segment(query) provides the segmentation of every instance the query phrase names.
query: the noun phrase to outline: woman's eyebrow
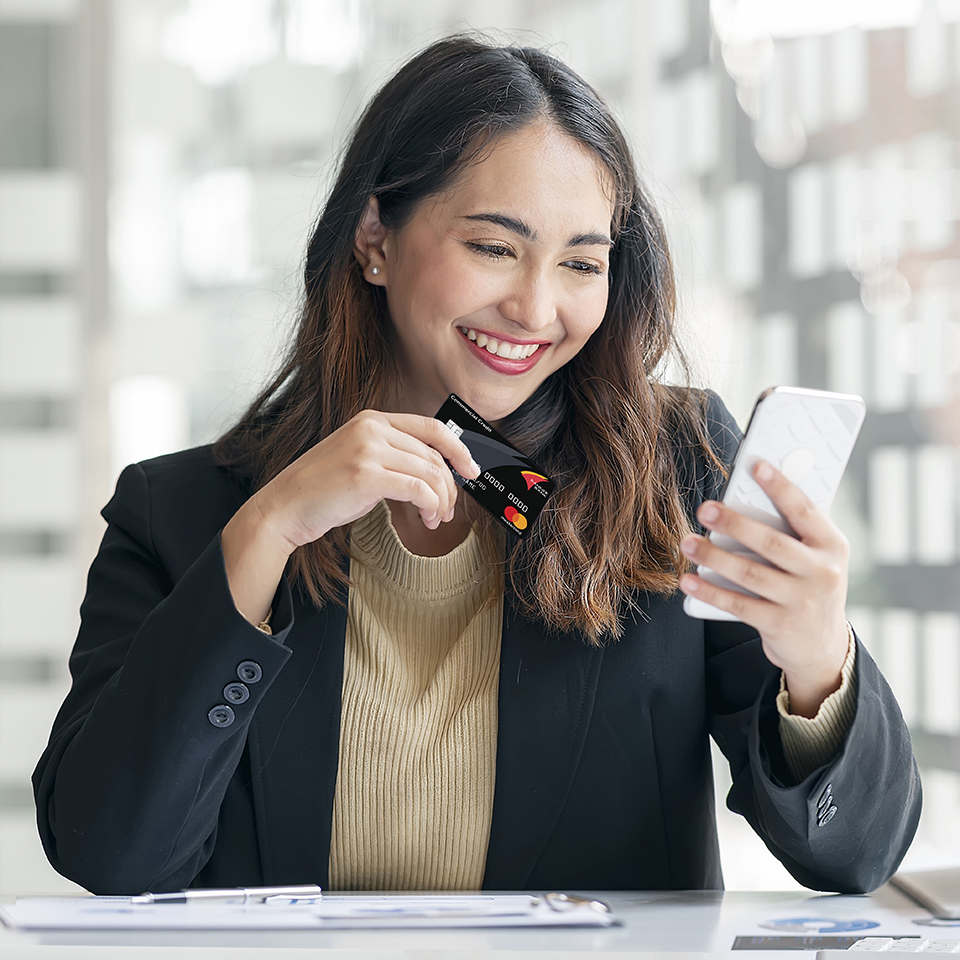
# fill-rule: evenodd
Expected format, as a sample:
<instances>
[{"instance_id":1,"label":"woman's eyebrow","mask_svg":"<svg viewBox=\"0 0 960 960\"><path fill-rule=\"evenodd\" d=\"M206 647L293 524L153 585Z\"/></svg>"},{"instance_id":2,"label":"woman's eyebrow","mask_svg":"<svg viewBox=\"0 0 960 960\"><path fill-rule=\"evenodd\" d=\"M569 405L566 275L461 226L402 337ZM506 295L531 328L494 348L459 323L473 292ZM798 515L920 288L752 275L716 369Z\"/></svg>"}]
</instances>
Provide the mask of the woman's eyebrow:
<instances>
[{"instance_id":1,"label":"woman's eyebrow","mask_svg":"<svg viewBox=\"0 0 960 960\"><path fill-rule=\"evenodd\" d=\"M536 231L528 224L521 220L502 214L490 212L462 216L462 219L477 222L488 222L498 225L515 233L524 239L534 242L538 239ZM567 246L585 246L598 245L610 247L613 241L607 234L596 232L577 235L568 240Z\"/></svg>"},{"instance_id":2,"label":"woman's eyebrow","mask_svg":"<svg viewBox=\"0 0 960 960\"><path fill-rule=\"evenodd\" d=\"M524 239L531 241L537 241L537 232L525 222L502 214L490 212L492 213L481 213L470 215L465 215L462 219L479 222L491 222L515 233Z\"/></svg>"},{"instance_id":3,"label":"woman's eyebrow","mask_svg":"<svg viewBox=\"0 0 960 960\"><path fill-rule=\"evenodd\" d=\"M588 233L575 236L568 242L568 246L586 246L597 245L609 247L613 247L613 241L609 236L601 233Z\"/></svg>"}]
</instances>

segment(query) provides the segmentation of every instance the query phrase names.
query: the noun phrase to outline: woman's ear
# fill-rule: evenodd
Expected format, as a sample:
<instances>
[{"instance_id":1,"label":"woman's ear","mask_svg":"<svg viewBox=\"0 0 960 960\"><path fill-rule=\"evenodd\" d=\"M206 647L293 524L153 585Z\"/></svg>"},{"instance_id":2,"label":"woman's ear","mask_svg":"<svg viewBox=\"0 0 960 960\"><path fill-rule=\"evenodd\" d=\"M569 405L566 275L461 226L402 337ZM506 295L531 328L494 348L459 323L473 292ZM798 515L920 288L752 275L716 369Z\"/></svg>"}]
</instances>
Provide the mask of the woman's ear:
<instances>
[{"instance_id":1,"label":"woman's ear","mask_svg":"<svg viewBox=\"0 0 960 960\"><path fill-rule=\"evenodd\" d=\"M380 219L378 202L375 196L370 196L355 235L354 253L363 270L364 278L371 284L384 286L386 277L386 261L385 242L387 238L387 231Z\"/></svg>"}]
</instances>

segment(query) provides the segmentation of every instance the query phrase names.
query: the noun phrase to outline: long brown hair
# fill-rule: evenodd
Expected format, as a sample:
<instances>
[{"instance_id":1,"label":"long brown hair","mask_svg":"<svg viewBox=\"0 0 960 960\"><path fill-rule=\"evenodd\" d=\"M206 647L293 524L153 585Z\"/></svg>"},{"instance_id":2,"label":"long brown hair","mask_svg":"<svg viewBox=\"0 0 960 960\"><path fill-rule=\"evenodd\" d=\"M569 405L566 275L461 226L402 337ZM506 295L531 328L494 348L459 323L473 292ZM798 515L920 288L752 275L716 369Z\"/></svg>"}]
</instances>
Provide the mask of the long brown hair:
<instances>
[{"instance_id":1,"label":"long brown hair","mask_svg":"<svg viewBox=\"0 0 960 960\"><path fill-rule=\"evenodd\" d=\"M493 46L470 36L455 36L436 42L405 64L368 105L345 152L337 178L306 250L304 302L296 337L279 372L215 449L219 462L249 472L258 488L364 408L379 409L396 372L391 361L392 326L382 288L365 283L353 252L354 237L369 196L377 197L382 223L400 229L423 199L441 192L499 136L544 118L590 149L609 172L616 190L608 304L603 322L578 355L544 381L534 394L499 425L500 430L559 483L531 534L513 548L506 570L520 610L562 632L577 627L593 641L621 634L620 619L640 591L671 593L686 563L678 548L692 521L685 509L682 462L697 454L718 467L704 430L704 399L701 392L660 384L656 372L675 345L673 274L662 223L641 187L625 137L600 96L566 65L537 49ZM343 526L295 551L289 572L316 605L343 596L350 529ZM484 516L480 530L489 545L504 535Z\"/></svg>"}]
</instances>

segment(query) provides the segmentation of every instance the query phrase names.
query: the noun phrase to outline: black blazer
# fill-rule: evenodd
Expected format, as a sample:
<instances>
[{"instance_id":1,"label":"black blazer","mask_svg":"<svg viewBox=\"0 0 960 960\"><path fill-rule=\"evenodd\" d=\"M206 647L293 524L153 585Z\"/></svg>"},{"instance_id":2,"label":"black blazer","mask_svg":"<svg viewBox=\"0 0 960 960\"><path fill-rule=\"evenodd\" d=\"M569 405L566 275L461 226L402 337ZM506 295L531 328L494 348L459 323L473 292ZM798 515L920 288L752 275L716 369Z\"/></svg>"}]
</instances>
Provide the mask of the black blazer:
<instances>
[{"instance_id":1,"label":"black blazer","mask_svg":"<svg viewBox=\"0 0 960 960\"><path fill-rule=\"evenodd\" d=\"M98 894L127 894L195 887L327 882L332 809L337 771L346 609L333 603L318 611L282 582L274 602L273 639L254 628L234 609L226 579L218 532L249 494L248 481L215 464L210 448L200 448L127 467L104 514L109 525L89 575L81 628L70 662L74 681L34 775L40 833L48 856L58 871ZM787 785L774 702L779 674L764 657L756 631L743 625L698 621L683 615L680 596L644 595L621 640L593 648L580 635L556 636L518 614L508 593L504 602L494 809L483 887L491 889L686 889L722 887L708 735L712 734L730 762L734 784L727 799L799 881L814 888L852 892L875 889L898 867L919 819L920 787L907 730L889 688L863 646L857 646L857 714L839 756L797 785ZM691 510L716 492L718 479L699 463L685 463ZM710 430L729 461L739 433L719 401L714 401Z\"/></svg>"}]
</instances>

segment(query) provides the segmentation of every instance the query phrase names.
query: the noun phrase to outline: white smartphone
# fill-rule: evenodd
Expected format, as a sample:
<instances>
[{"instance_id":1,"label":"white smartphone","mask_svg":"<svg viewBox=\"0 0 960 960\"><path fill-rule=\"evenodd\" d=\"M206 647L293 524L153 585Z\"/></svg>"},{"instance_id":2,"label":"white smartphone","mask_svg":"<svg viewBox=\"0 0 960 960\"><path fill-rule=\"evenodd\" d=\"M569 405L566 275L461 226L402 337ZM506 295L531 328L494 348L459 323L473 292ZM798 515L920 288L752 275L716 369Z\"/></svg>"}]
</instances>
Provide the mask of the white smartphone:
<instances>
[{"instance_id":1,"label":"white smartphone","mask_svg":"<svg viewBox=\"0 0 960 960\"><path fill-rule=\"evenodd\" d=\"M866 411L864 401L858 396L802 388L781 386L765 390L757 400L722 496L723 503L738 512L765 523L791 535L796 535L752 477L752 470L758 460L767 460L795 484L825 513L829 512L864 419ZM702 619L735 621L736 617L697 598L686 596L683 607L688 616ZM762 563L766 561L734 539L714 532L709 538L720 547ZM711 569L701 565L696 570L701 577L722 587L753 596L749 591L729 581Z\"/></svg>"}]
</instances>

